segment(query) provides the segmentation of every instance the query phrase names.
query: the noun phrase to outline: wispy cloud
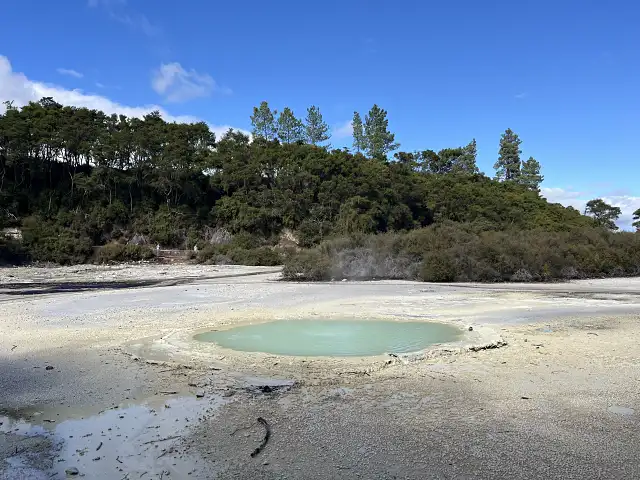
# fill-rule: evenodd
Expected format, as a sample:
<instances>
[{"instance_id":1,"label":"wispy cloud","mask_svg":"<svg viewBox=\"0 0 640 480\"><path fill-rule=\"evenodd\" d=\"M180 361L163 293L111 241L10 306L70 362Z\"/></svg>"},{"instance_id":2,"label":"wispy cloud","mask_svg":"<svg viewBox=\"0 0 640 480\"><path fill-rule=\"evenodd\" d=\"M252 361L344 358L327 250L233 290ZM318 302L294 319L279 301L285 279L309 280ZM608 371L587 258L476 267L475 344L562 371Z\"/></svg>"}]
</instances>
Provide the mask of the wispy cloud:
<instances>
[{"instance_id":1,"label":"wispy cloud","mask_svg":"<svg viewBox=\"0 0 640 480\"><path fill-rule=\"evenodd\" d=\"M214 92L226 94L231 94L231 89L220 87L210 75L206 74L202 74L192 69L188 71L183 68L179 62L172 62L174 63L162 64L158 69L153 72L152 83L152 88L168 102L183 102L196 98L209 96Z\"/></svg>"},{"instance_id":2,"label":"wispy cloud","mask_svg":"<svg viewBox=\"0 0 640 480\"><path fill-rule=\"evenodd\" d=\"M84 76L83 74L75 70L71 69L61 68L57 68L56 70L59 74L63 75L70 76L77 78L83 78Z\"/></svg>"},{"instance_id":3,"label":"wispy cloud","mask_svg":"<svg viewBox=\"0 0 640 480\"><path fill-rule=\"evenodd\" d=\"M100 110L108 114L121 114L131 117L141 117L153 111L158 111L165 120L171 122L183 122L188 123L202 121L198 117L187 115L172 115L168 111L157 105L130 106L119 103L104 96L86 93L79 89L70 90L60 86L31 80L22 73L13 71L12 66L8 58L0 55L0 114L4 111L3 101L13 101L15 106L21 106L33 101L38 101L44 97L51 97L61 104ZM246 131L226 125L219 125L209 124L210 129L219 136L230 128L247 133Z\"/></svg>"},{"instance_id":4,"label":"wispy cloud","mask_svg":"<svg viewBox=\"0 0 640 480\"><path fill-rule=\"evenodd\" d=\"M353 128L352 121L350 120L335 126L332 131L332 136L337 139L346 138L352 136L353 132Z\"/></svg>"},{"instance_id":5,"label":"wispy cloud","mask_svg":"<svg viewBox=\"0 0 640 480\"><path fill-rule=\"evenodd\" d=\"M551 202L559 203L565 206L571 206L583 213L586 204L590 199L601 198L609 204L620 208L622 213L617 222L618 226L625 230L633 230L632 223L633 212L640 208L640 197L631 195L617 194L618 192L602 193L604 192L587 192L574 190L570 187L566 188L552 187L554 188L541 188L541 194Z\"/></svg>"},{"instance_id":6,"label":"wispy cloud","mask_svg":"<svg viewBox=\"0 0 640 480\"><path fill-rule=\"evenodd\" d=\"M128 5L127 0L88 0L88 6L92 8L101 8L105 10L111 19L125 25L134 30L140 31L147 36L152 37L158 36L162 33L162 29L158 26L154 24L143 14L136 12Z\"/></svg>"},{"instance_id":7,"label":"wispy cloud","mask_svg":"<svg viewBox=\"0 0 640 480\"><path fill-rule=\"evenodd\" d=\"M528 95L528 93L526 92L522 92L520 93L516 94L515 93L514 98L519 99L523 99L527 97Z\"/></svg>"}]
</instances>

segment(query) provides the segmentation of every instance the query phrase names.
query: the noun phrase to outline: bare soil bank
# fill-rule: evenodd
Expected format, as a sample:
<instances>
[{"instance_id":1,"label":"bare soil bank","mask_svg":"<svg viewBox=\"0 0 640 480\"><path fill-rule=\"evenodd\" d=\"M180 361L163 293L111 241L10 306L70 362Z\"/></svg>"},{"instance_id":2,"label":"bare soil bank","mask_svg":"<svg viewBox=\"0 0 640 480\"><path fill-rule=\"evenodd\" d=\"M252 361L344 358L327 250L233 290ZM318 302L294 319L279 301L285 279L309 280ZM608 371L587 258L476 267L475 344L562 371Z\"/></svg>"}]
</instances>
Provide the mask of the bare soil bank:
<instances>
[{"instance_id":1,"label":"bare soil bank","mask_svg":"<svg viewBox=\"0 0 640 480\"><path fill-rule=\"evenodd\" d=\"M76 468L90 478L188 478L536 478L634 478L640 476L637 445L640 440L640 280L618 279L547 285L436 285L408 282L345 282L314 284L279 283L277 274L246 267L217 267L140 265L125 267L75 267L60 269L0 269L0 416L0 478L64 478L67 468ZM472 352L455 349L416 362L374 357L349 363L333 360L231 354L204 350L189 340L193 332L250 321L311 316L375 317L452 322L503 338L506 347ZM264 439L265 428L256 418L267 420L272 436L257 456L249 456ZM91 288L106 281L130 282L123 288ZM86 289L60 290L64 283L84 284ZM43 428L35 437L24 434Z\"/></svg>"}]
</instances>

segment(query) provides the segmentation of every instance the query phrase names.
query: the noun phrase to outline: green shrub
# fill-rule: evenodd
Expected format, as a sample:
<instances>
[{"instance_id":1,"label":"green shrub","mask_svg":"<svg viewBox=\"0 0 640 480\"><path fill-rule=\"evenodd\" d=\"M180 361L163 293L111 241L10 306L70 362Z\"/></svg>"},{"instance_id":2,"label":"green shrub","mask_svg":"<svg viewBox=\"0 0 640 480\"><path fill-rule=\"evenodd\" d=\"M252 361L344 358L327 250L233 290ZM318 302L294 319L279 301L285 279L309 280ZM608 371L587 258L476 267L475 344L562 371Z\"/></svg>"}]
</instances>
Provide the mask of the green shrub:
<instances>
[{"instance_id":1,"label":"green shrub","mask_svg":"<svg viewBox=\"0 0 640 480\"><path fill-rule=\"evenodd\" d=\"M0 265L20 265L26 263L28 260L28 254L19 242L8 239L4 239L0 233Z\"/></svg>"},{"instance_id":2,"label":"green shrub","mask_svg":"<svg viewBox=\"0 0 640 480\"><path fill-rule=\"evenodd\" d=\"M97 263L127 262L149 260L155 257L153 250L149 247L141 245L108 244L102 247L97 250L95 259Z\"/></svg>"},{"instance_id":3,"label":"green shrub","mask_svg":"<svg viewBox=\"0 0 640 480\"><path fill-rule=\"evenodd\" d=\"M451 282L459 280L459 271L455 259L451 254L434 252L429 252L425 254L422 264L420 275L422 280L428 282Z\"/></svg>"},{"instance_id":4,"label":"green shrub","mask_svg":"<svg viewBox=\"0 0 640 480\"><path fill-rule=\"evenodd\" d=\"M234 264L252 266L274 266L281 265L283 260L279 252L268 247L261 247L257 248L247 249L235 248L231 249L228 254Z\"/></svg>"},{"instance_id":5,"label":"green shrub","mask_svg":"<svg viewBox=\"0 0 640 480\"><path fill-rule=\"evenodd\" d=\"M458 224L446 222L401 234L388 233L375 235L333 238L322 243L317 248L292 255L284 264L288 279L367 278L420 279L433 282L475 281L480 282L515 281L525 282L594 277L640 275L640 235L628 232L611 232L592 227L574 228L562 231L526 230L488 231L471 224ZM312 270L314 262L319 262L321 274Z\"/></svg>"},{"instance_id":6,"label":"green shrub","mask_svg":"<svg viewBox=\"0 0 640 480\"><path fill-rule=\"evenodd\" d=\"M285 259L283 271L283 278L287 280L296 281L323 281L331 279L331 263L329 257L317 250L307 250L300 252Z\"/></svg>"},{"instance_id":7,"label":"green shrub","mask_svg":"<svg viewBox=\"0 0 640 480\"><path fill-rule=\"evenodd\" d=\"M220 244L216 245L209 245L198 252L196 260L200 263L213 264L231 264L253 266L274 266L281 265L283 261L283 256L280 251L267 247L250 248L248 249L237 247L232 244Z\"/></svg>"},{"instance_id":8,"label":"green shrub","mask_svg":"<svg viewBox=\"0 0 640 480\"><path fill-rule=\"evenodd\" d=\"M23 234L23 245L29 256L33 261L50 262L60 264L72 264L85 263L91 256L93 252L91 239L73 214L66 212L61 212L55 221L47 220L40 217L29 217L24 220L22 228Z\"/></svg>"}]
</instances>

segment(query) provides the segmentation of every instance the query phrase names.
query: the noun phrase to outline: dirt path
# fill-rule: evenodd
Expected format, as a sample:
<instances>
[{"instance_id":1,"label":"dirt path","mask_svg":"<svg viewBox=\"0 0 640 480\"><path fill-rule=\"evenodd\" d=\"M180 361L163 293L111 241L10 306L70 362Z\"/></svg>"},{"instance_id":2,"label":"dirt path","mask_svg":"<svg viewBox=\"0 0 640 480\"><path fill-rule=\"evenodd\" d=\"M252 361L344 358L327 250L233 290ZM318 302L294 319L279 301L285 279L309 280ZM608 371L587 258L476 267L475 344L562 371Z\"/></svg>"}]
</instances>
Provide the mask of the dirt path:
<instances>
[{"instance_id":1,"label":"dirt path","mask_svg":"<svg viewBox=\"0 0 640 480\"><path fill-rule=\"evenodd\" d=\"M591 478L632 478L640 476L636 444L640 441L640 278L527 286L430 285L410 282L343 282L320 284L288 284L277 281L278 274L251 268L139 265L131 268L0 269L0 417L0 478L65 478L65 470L76 468L88 478L231 478ZM312 316L436 320L488 330L508 342L504 348L437 356L413 363L387 358L357 359L356 364L334 360L290 358L255 354L228 354L196 345L190 340L192 332L250 321ZM253 458L249 456L263 440L265 431L258 417L266 419L272 433L264 449ZM54 286L64 283L84 284L87 288L66 291ZM123 288L106 288L104 282L123 282Z\"/></svg>"}]
</instances>

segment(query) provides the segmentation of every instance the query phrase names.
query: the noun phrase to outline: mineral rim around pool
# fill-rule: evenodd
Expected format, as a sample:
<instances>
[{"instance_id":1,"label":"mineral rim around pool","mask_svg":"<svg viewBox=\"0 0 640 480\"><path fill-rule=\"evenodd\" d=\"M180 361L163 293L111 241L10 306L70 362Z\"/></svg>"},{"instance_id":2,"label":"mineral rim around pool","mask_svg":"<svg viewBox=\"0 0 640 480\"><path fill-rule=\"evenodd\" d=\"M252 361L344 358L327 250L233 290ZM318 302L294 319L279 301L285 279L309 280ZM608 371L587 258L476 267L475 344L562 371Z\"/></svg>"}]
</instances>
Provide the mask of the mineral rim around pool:
<instances>
[{"instance_id":1,"label":"mineral rim around pool","mask_svg":"<svg viewBox=\"0 0 640 480\"><path fill-rule=\"evenodd\" d=\"M264 323L240 326L225 330L202 333L194 337L197 341L212 342L222 347L245 352L261 352L278 355L301 356L370 356L388 353L406 353L419 351L431 345L455 341L463 335L462 330L454 326L432 322L412 322L373 320L280 320Z\"/></svg>"}]
</instances>

